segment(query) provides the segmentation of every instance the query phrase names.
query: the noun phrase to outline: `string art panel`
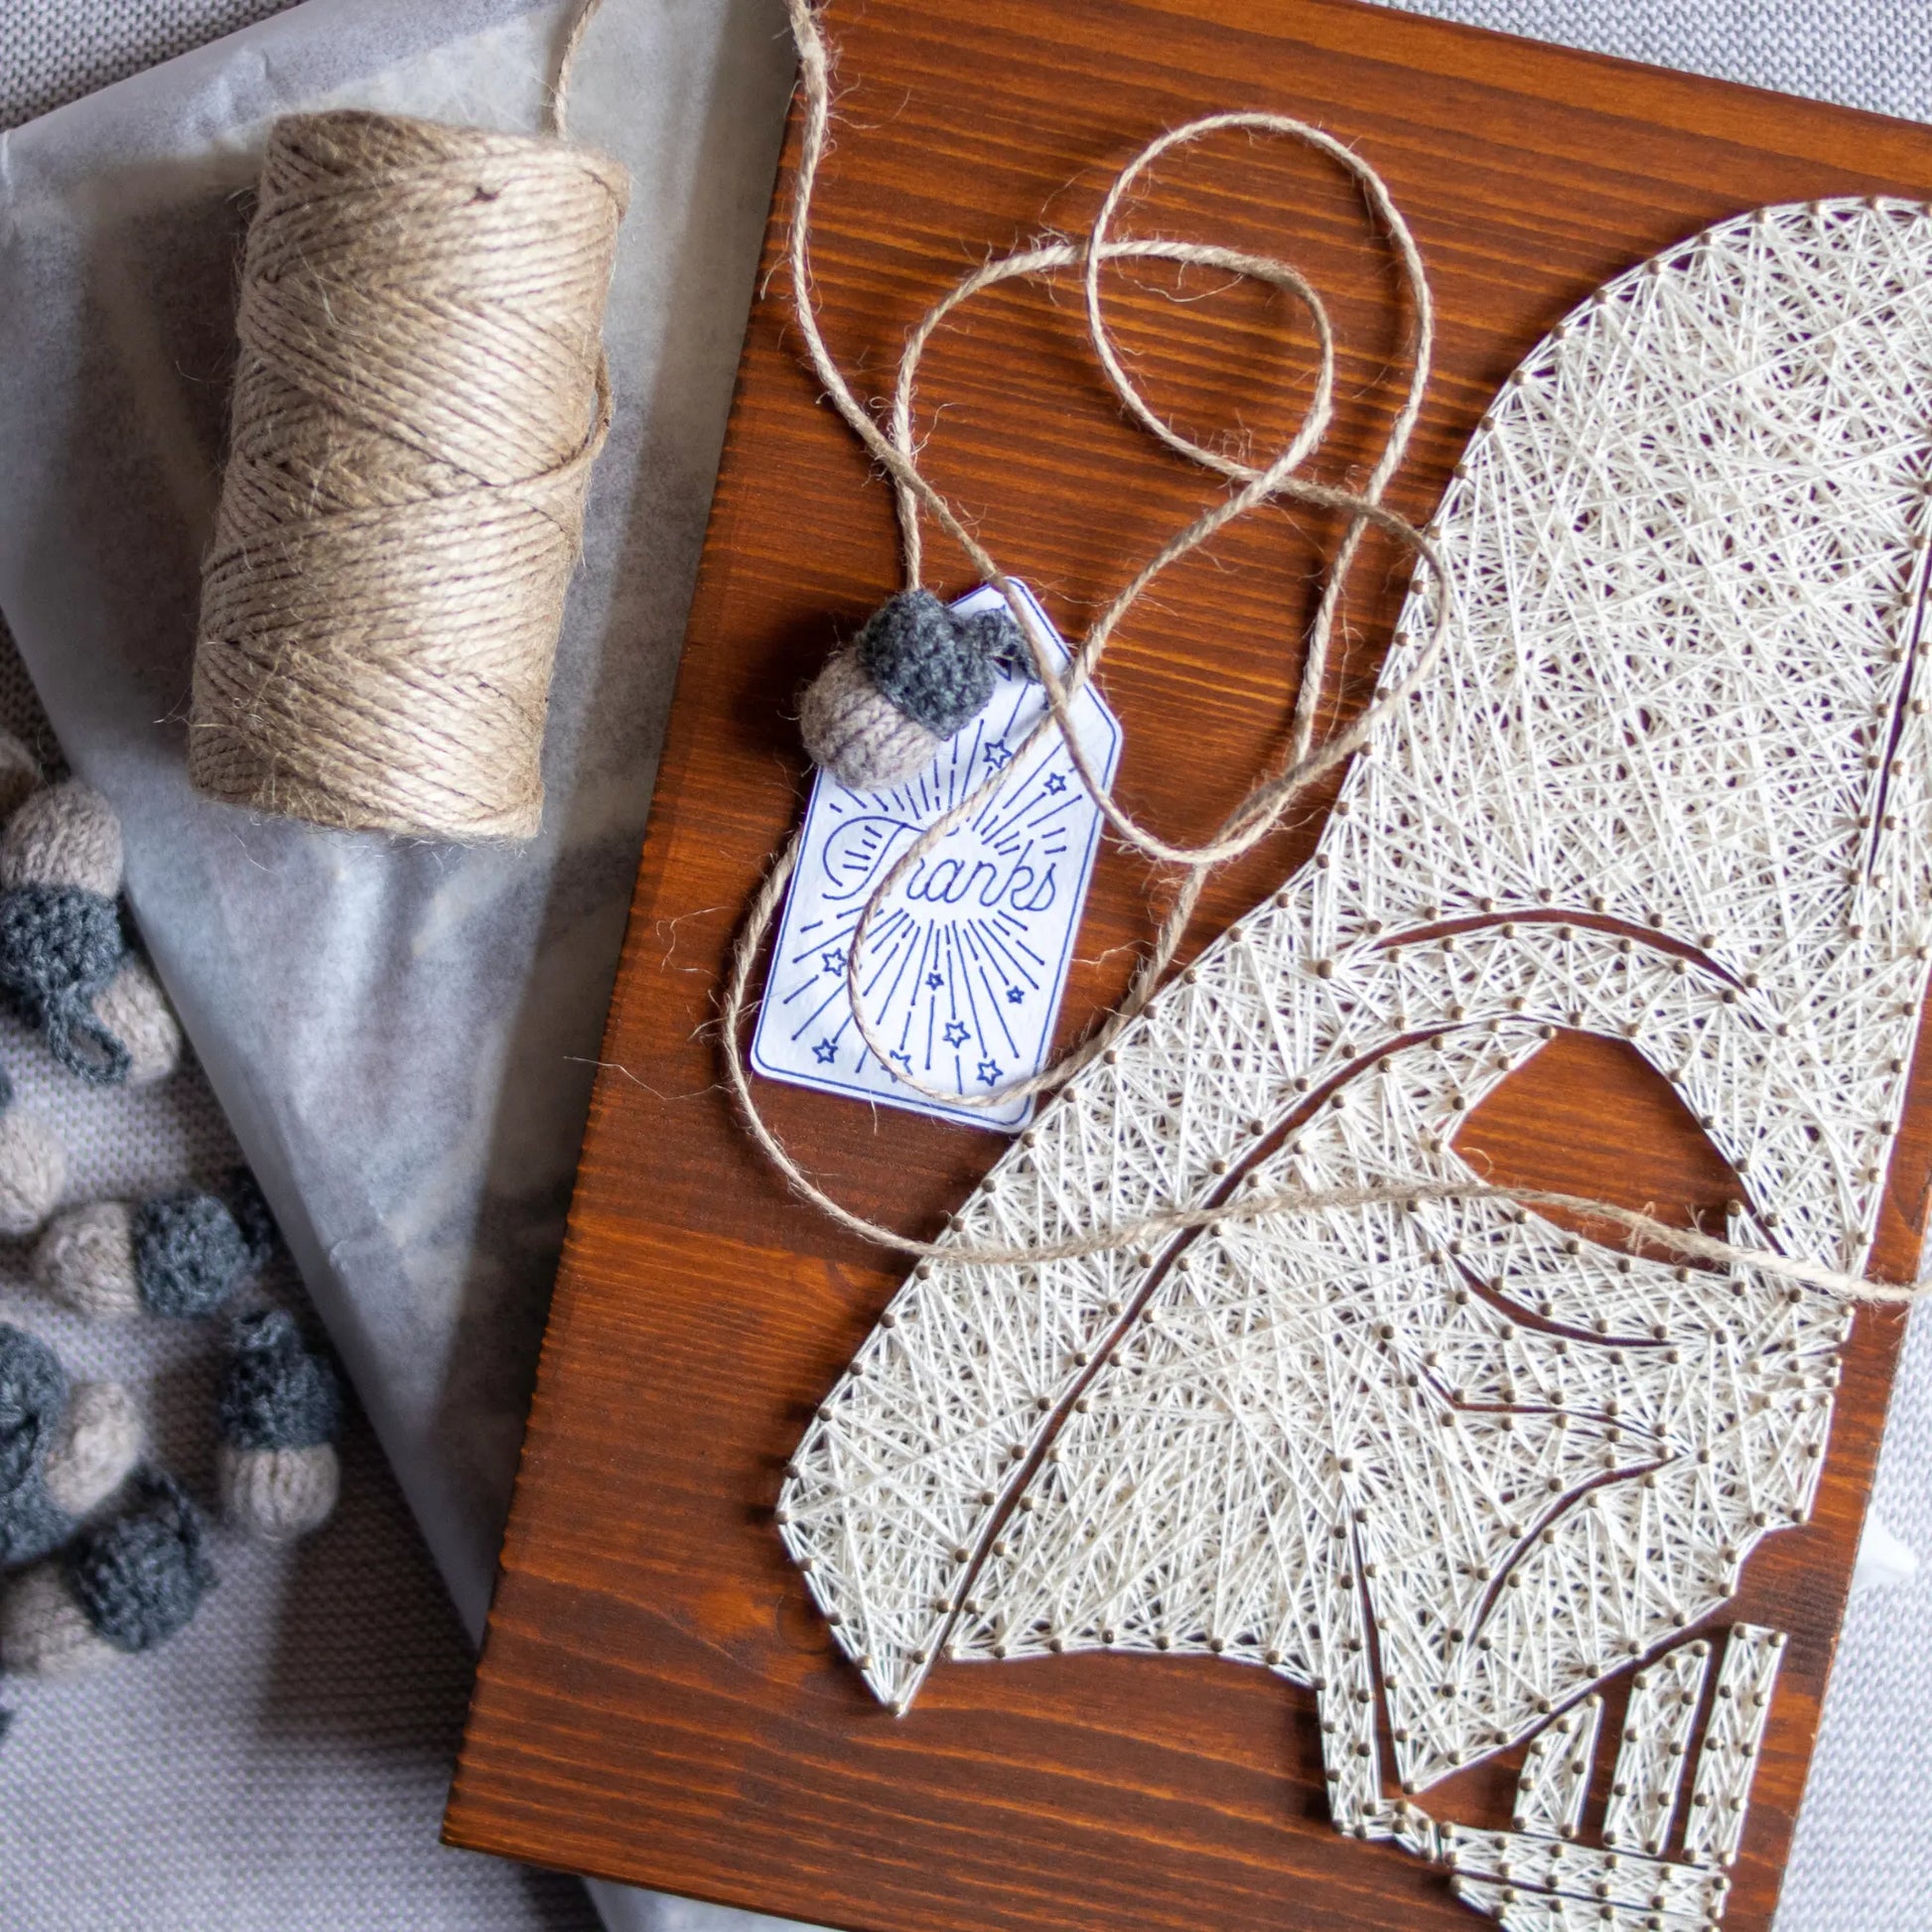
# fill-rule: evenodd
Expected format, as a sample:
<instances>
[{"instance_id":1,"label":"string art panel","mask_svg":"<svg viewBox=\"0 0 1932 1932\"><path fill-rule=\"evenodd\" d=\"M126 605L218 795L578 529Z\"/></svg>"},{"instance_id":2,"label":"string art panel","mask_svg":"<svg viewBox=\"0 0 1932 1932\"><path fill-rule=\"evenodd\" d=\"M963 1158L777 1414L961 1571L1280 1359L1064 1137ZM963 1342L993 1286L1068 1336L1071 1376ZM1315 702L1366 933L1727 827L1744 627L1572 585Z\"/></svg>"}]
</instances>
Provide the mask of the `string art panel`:
<instances>
[{"instance_id":1,"label":"string art panel","mask_svg":"<svg viewBox=\"0 0 1932 1932\"><path fill-rule=\"evenodd\" d=\"M1463 1899L1512 1927L1700 1927L1721 1918L1783 1638L1736 1622L1717 1645L1686 1633L1728 1601L1753 1546L1810 1513L1850 1309L1769 1269L1690 1267L1595 1243L1515 1203L1451 1195L1482 1178L1454 1146L1467 1114L1563 1029L1628 1041L1674 1088L1737 1176L1727 1239L1832 1271L1861 1272L1873 1238L1932 948L1932 846L1921 635L1932 497L1932 219L1921 205L1877 199L1771 207L1716 227L1602 288L1523 360L1471 440L1431 528L1453 587L1446 656L1354 761L1311 862L1196 959L1001 1158L943 1237L957 1249L1074 1243L1155 1211L1289 1189L1376 1194L1359 1205L1228 1219L1155 1244L1029 1264L921 1261L812 1420L785 1476L780 1533L842 1646L879 1700L902 1712L939 1664L1097 1649L1200 1654L1259 1666L1315 1692L1333 1822L1449 1865ZM1419 1802L1443 1778L1531 1737L1512 1829L1471 1832ZM1597 1740L1596 1687L1640 1657L1599 1850L1574 1839ZM1385 689L1440 615L1420 587L1399 619Z\"/></svg>"}]
</instances>

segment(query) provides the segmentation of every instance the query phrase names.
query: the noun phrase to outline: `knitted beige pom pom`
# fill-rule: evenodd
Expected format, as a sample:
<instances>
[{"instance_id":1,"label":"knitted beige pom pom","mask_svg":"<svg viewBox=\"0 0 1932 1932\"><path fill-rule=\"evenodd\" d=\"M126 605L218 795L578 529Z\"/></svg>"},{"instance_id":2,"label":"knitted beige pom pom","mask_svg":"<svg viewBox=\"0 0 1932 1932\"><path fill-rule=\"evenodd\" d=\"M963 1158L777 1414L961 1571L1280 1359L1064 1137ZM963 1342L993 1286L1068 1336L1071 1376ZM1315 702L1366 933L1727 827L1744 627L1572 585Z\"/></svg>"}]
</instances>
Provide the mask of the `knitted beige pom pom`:
<instances>
[{"instance_id":1,"label":"knitted beige pom pom","mask_svg":"<svg viewBox=\"0 0 1932 1932\"><path fill-rule=\"evenodd\" d=\"M868 675L855 646L836 653L800 698L800 732L809 755L843 784L857 791L886 790L923 771L936 760L942 741L887 698Z\"/></svg>"},{"instance_id":2,"label":"knitted beige pom pom","mask_svg":"<svg viewBox=\"0 0 1932 1932\"><path fill-rule=\"evenodd\" d=\"M340 1466L336 1449L327 1443L294 1449L239 1449L224 1443L217 1449L217 1477L226 1515L234 1525L267 1542L290 1542L321 1526L334 1510L340 1490Z\"/></svg>"},{"instance_id":3,"label":"knitted beige pom pom","mask_svg":"<svg viewBox=\"0 0 1932 1932\"><path fill-rule=\"evenodd\" d=\"M46 1220L66 1185L66 1155L64 1147L36 1117L13 1106L0 1115L0 1234L15 1237L31 1233Z\"/></svg>"},{"instance_id":4,"label":"knitted beige pom pom","mask_svg":"<svg viewBox=\"0 0 1932 1932\"><path fill-rule=\"evenodd\" d=\"M71 1388L69 1405L43 1464L43 1478L50 1498L69 1515L80 1518L94 1509L119 1487L140 1456L144 1438L142 1419L126 1389L116 1383L80 1383Z\"/></svg>"},{"instance_id":5,"label":"knitted beige pom pom","mask_svg":"<svg viewBox=\"0 0 1932 1932\"><path fill-rule=\"evenodd\" d=\"M49 1298L89 1317L122 1318L138 1312L142 1307L133 1236L133 1209L125 1202L99 1201L61 1214L48 1228L35 1253L34 1270L37 1283Z\"/></svg>"},{"instance_id":6,"label":"knitted beige pom pom","mask_svg":"<svg viewBox=\"0 0 1932 1932\"><path fill-rule=\"evenodd\" d=\"M122 1653L93 1629L56 1561L38 1564L13 1580L0 1603L0 1668L18 1675L55 1678L85 1676L111 1665Z\"/></svg>"},{"instance_id":7,"label":"knitted beige pom pom","mask_svg":"<svg viewBox=\"0 0 1932 1932\"><path fill-rule=\"evenodd\" d=\"M129 1053L128 1081L135 1086L152 1083L173 1074L179 1064L182 1048L182 1033L168 1001L148 967L139 959L131 956L93 1001L93 1011L107 1031L121 1041Z\"/></svg>"},{"instance_id":8,"label":"knitted beige pom pom","mask_svg":"<svg viewBox=\"0 0 1932 1932\"><path fill-rule=\"evenodd\" d=\"M41 773L35 758L22 741L8 733L0 732L0 821L11 816L40 783Z\"/></svg>"},{"instance_id":9,"label":"knitted beige pom pom","mask_svg":"<svg viewBox=\"0 0 1932 1932\"><path fill-rule=\"evenodd\" d=\"M81 889L111 899L118 896L122 881L123 850L120 823L104 798L85 783L70 779L32 794L13 815L0 838L0 889L33 886Z\"/></svg>"}]
</instances>

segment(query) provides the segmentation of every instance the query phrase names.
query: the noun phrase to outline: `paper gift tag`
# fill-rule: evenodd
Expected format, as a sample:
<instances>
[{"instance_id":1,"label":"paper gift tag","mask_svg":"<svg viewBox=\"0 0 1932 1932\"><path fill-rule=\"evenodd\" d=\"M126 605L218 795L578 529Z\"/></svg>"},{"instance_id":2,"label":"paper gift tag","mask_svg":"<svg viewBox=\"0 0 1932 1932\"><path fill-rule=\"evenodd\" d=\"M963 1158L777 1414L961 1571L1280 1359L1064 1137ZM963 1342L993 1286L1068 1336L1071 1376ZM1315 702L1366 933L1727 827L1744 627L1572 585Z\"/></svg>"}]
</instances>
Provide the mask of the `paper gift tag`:
<instances>
[{"instance_id":1,"label":"paper gift tag","mask_svg":"<svg viewBox=\"0 0 1932 1932\"><path fill-rule=\"evenodd\" d=\"M1019 672L1004 670L989 706L943 746L934 765L899 787L858 793L819 771L808 804L797 868L784 908L753 1047L753 1065L771 1078L980 1125L1018 1129L1033 1116L1031 1097L989 1108L934 1102L903 1081L904 1074L947 1095L987 1094L1040 1069L1047 1056L1102 824L1057 732L1022 758L1018 750L1047 709L1042 688ZM846 955L862 909L878 883L926 827L995 772L1002 781L972 818L949 833L883 901L867 932L860 982L875 1035L888 1045L892 1065L882 1065L860 1035L846 990ZM1122 739L1118 722L1089 685L1072 701L1073 728L1090 765L1111 782ZM1020 586L1062 669L1069 653L1035 599ZM989 585L955 603L962 614L1001 608L1001 595Z\"/></svg>"}]
</instances>

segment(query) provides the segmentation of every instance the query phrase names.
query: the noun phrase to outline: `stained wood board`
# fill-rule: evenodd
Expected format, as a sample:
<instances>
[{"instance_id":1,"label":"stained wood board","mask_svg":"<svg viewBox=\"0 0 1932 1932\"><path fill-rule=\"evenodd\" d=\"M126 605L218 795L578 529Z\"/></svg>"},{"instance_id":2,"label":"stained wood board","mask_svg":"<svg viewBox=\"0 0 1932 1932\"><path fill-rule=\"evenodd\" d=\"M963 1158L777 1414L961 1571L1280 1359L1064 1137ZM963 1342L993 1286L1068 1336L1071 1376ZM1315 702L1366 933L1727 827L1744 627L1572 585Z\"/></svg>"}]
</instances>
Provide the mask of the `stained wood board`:
<instances>
[{"instance_id":1,"label":"stained wood board","mask_svg":"<svg viewBox=\"0 0 1932 1932\"><path fill-rule=\"evenodd\" d=\"M791 1197L734 1123L720 1086L714 987L745 903L800 813L807 772L790 713L795 689L897 582L889 497L797 359L777 258L795 127L754 310L478 1687L446 1826L454 1843L794 1917L886 1932L1470 1927L1439 1869L1331 1832L1311 1700L1255 1669L1197 1659L1089 1656L939 1669L907 1718L878 1708L834 1650L771 1522L783 1461L903 1271ZM1336 0L832 1L827 29L841 46L839 127L817 207L817 297L843 365L884 387L905 330L969 263L1047 227L1080 233L1115 168L1162 127L1225 105L1308 118L1356 147L1386 176L1426 254L1440 312L1439 371L1395 502L1424 521L1497 384L1550 325L1609 276L1717 219L1766 202L1932 191L1932 131ZM1205 483L1125 424L1084 348L1071 293L1006 288L948 327L926 363L930 471L1071 632L1207 493ZM1203 835L1282 741L1316 567L1334 529L1273 509L1248 518L1166 580L1109 652L1104 686L1128 728L1121 796L1174 836ZM1340 417L1316 473L1358 477L1384 438L1407 364L1394 275L1339 172L1284 144L1224 136L1160 169L1126 224L1292 256L1329 298L1340 333ZM1768 1928L1801 1794L1876 1452L1902 1322L1868 1311L1857 1323L1814 1522L1765 1539L1726 1610L1791 1633L1726 1926ZM1663 1085L1619 1047L1564 1035L1496 1095L1462 1136L1504 1175L1688 1216L1724 1200L1730 1177ZM1279 444L1311 390L1310 334L1276 299L1149 274L1113 279L1109 314L1156 403L1192 432ZM998 1155L999 1136L765 1083L769 1117L811 1168L858 1210L931 1233ZM1110 849L1100 860L1062 1025L1068 1035L1122 989L1158 884L1142 861ZM1932 1116L1917 1075L1876 1256L1880 1273L1909 1275L1932 1170ZM1405 581L1393 549L1361 570L1330 717L1363 704ZM1209 889L1190 942L1195 948L1309 856L1318 807ZM1498 1822L1515 1753L1430 1793L1435 1816ZM962 562L936 553L928 578L948 593L971 587Z\"/></svg>"}]
</instances>

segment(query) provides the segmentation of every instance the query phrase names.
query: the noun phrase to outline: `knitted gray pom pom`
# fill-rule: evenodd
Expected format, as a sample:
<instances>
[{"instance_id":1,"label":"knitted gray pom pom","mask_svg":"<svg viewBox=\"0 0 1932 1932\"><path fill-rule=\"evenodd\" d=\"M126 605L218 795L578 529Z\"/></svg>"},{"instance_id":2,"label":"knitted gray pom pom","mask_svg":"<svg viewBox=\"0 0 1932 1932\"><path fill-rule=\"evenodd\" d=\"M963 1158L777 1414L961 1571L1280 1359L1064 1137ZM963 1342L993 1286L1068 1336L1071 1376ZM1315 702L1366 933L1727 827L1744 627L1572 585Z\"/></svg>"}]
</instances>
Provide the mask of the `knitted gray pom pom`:
<instances>
[{"instance_id":1,"label":"knitted gray pom pom","mask_svg":"<svg viewBox=\"0 0 1932 1932\"><path fill-rule=\"evenodd\" d=\"M233 1329L234 1356L222 1378L217 1397L218 1476L225 1512L234 1524L267 1541L284 1542L313 1531L332 1514L340 1488L340 1465L333 1444L342 1423L341 1387L327 1358L306 1348L294 1318L283 1311L267 1311L238 1317Z\"/></svg>"},{"instance_id":2,"label":"knitted gray pom pom","mask_svg":"<svg viewBox=\"0 0 1932 1932\"><path fill-rule=\"evenodd\" d=\"M40 1338L0 1323L0 1568L30 1562L64 1542L79 1518L117 1489L139 1455L142 1432L139 1415L125 1391L114 1383L70 1384L55 1352Z\"/></svg>"},{"instance_id":3,"label":"knitted gray pom pom","mask_svg":"<svg viewBox=\"0 0 1932 1932\"><path fill-rule=\"evenodd\" d=\"M90 1080L105 1083L158 1079L179 1061L180 1034L159 989L129 951L117 901L123 875L120 824L103 797L79 781L70 780L34 793L14 812L0 838L0 982L29 1020L44 1029L50 1048L64 1063Z\"/></svg>"},{"instance_id":4,"label":"knitted gray pom pom","mask_svg":"<svg viewBox=\"0 0 1932 1932\"><path fill-rule=\"evenodd\" d=\"M860 659L877 688L901 711L942 740L952 736L981 711L992 696L1006 634L1015 630L1011 617L1002 610L997 622L957 616L929 591L917 589L894 595L867 622L856 641Z\"/></svg>"},{"instance_id":5,"label":"knitted gray pom pom","mask_svg":"<svg viewBox=\"0 0 1932 1932\"><path fill-rule=\"evenodd\" d=\"M131 1654L148 1650L176 1633L192 1619L214 1577L205 1549L205 1531L200 1511L179 1484L162 1472L147 1470L136 1477L134 1502L127 1512L98 1529L83 1532L64 1555L61 1565L68 1587L91 1629L114 1648Z\"/></svg>"},{"instance_id":6,"label":"knitted gray pom pom","mask_svg":"<svg viewBox=\"0 0 1932 1932\"><path fill-rule=\"evenodd\" d=\"M217 1394L217 1426L223 1441L243 1449L303 1449L334 1442L341 1428L342 1402L339 1380L327 1358L305 1346L294 1316L279 1309L244 1314L232 1326L233 1357L222 1377Z\"/></svg>"},{"instance_id":7,"label":"knitted gray pom pom","mask_svg":"<svg viewBox=\"0 0 1932 1932\"><path fill-rule=\"evenodd\" d=\"M46 1457L68 1400L69 1380L57 1354L44 1341L10 1325L0 1324L0 1567L27 1562L55 1548L71 1530L71 1520L48 1492L45 1480Z\"/></svg>"},{"instance_id":8,"label":"knitted gray pom pom","mask_svg":"<svg viewBox=\"0 0 1932 1932\"><path fill-rule=\"evenodd\" d=\"M143 1304L153 1314L192 1317L211 1313L221 1308L266 1259L272 1237L272 1221L252 1177L241 1172L232 1185L233 1205L208 1192L186 1191L150 1199L134 1210L131 1233L136 1275Z\"/></svg>"},{"instance_id":9,"label":"knitted gray pom pom","mask_svg":"<svg viewBox=\"0 0 1932 1932\"><path fill-rule=\"evenodd\" d=\"M979 714L990 700L1002 665L1024 669L1030 663L1017 625L1004 608L960 617L928 590L916 589L895 595L870 618L851 649L837 653L800 703L800 723L806 746L814 760L852 789L883 790L915 775L936 758L939 746Z\"/></svg>"},{"instance_id":10,"label":"knitted gray pom pom","mask_svg":"<svg viewBox=\"0 0 1932 1932\"><path fill-rule=\"evenodd\" d=\"M0 891L0 981L28 1020L43 1030L51 1052L71 1070L99 1083L112 1084L126 1079L131 1061L124 1043L107 1032L93 1012L93 999L107 988L128 953L116 902L83 890L32 883Z\"/></svg>"}]
</instances>

